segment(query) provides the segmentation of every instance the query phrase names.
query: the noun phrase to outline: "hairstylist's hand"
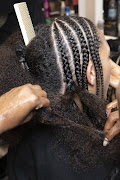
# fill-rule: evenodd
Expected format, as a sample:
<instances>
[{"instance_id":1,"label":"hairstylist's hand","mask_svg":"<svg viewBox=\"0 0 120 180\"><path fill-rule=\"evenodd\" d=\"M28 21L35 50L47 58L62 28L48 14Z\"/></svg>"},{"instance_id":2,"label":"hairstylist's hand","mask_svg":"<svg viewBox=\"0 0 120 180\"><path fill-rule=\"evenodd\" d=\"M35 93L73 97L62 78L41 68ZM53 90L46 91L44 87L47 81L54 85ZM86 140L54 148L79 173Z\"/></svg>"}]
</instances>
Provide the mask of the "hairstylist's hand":
<instances>
[{"instance_id":1,"label":"hairstylist's hand","mask_svg":"<svg viewBox=\"0 0 120 180\"><path fill-rule=\"evenodd\" d=\"M117 88L120 82L120 66L115 63L111 60L110 61L112 67L110 79L110 85L115 88Z\"/></svg>"},{"instance_id":2,"label":"hairstylist's hand","mask_svg":"<svg viewBox=\"0 0 120 180\"><path fill-rule=\"evenodd\" d=\"M1 96L0 99L0 134L23 123L28 122L33 116L35 111L33 110L36 110L42 107L49 107L50 103L50 102L47 98L47 93L41 89L42 88L38 85L27 84L16 88L15 88Z\"/></svg>"},{"instance_id":3,"label":"hairstylist's hand","mask_svg":"<svg viewBox=\"0 0 120 180\"><path fill-rule=\"evenodd\" d=\"M120 84L119 84L117 89L116 92L117 100L115 100L109 104L107 105L106 110L108 118L105 125L104 130L105 134L106 132L105 138L103 144L105 147L109 142L110 141L116 136L116 135L120 133ZM113 112L110 111L114 108L118 107L117 108L119 109Z\"/></svg>"}]
</instances>

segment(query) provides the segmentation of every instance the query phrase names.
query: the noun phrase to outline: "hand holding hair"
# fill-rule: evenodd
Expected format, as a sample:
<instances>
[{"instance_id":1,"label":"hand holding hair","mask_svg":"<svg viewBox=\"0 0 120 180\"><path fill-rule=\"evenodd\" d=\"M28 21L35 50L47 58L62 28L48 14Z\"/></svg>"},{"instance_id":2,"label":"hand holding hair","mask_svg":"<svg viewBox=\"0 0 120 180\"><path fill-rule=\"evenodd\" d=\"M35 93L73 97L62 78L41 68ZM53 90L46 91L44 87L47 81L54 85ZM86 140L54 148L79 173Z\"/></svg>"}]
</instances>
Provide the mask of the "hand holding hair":
<instances>
[{"instance_id":1,"label":"hand holding hair","mask_svg":"<svg viewBox=\"0 0 120 180\"><path fill-rule=\"evenodd\" d=\"M117 88L116 93L117 99L112 102L111 103L107 105L106 110L108 117L108 118L105 125L104 130L105 134L106 132L105 138L103 144L103 146L106 146L109 142L110 141L118 134L120 133L120 82ZM111 111L114 107L115 109L117 106L118 110L113 112L111 112Z\"/></svg>"},{"instance_id":2,"label":"hand holding hair","mask_svg":"<svg viewBox=\"0 0 120 180\"><path fill-rule=\"evenodd\" d=\"M0 134L6 131L24 123L30 121L33 116L36 110L42 107L48 107L50 106L50 102L47 98L47 93L41 89L42 88L38 85L27 84L19 87L14 88L0 97L0 105L1 103L0 112Z\"/></svg>"}]
</instances>

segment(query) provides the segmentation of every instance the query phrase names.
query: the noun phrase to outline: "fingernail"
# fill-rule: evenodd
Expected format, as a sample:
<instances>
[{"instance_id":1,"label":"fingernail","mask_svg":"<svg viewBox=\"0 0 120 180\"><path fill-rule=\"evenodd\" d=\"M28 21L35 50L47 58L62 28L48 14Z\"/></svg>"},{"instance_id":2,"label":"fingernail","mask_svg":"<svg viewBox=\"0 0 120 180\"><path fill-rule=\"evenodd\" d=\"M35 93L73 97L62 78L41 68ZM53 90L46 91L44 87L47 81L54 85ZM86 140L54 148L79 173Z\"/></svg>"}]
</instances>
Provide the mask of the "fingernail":
<instances>
[{"instance_id":1,"label":"fingernail","mask_svg":"<svg viewBox=\"0 0 120 180\"><path fill-rule=\"evenodd\" d=\"M108 117L108 115L106 111L105 115L107 119Z\"/></svg>"},{"instance_id":2,"label":"fingernail","mask_svg":"<svg viewBox=\"0 0 120 180\"><path fill-rule=\"evenodd\" d=\"M109 143L108 139L106 138L104 138L103 145L103 146L107 146Z\"/></svg>"},{"instance_id":3,"label":"fingernail","mask_svg":"<svg viewBox=\"0 0 120 180\"><path fill-rule=\"evenodd\" d=\"M41 108L43 106L41 105L37 106L35 109L37 110Z\"/></svg>"}]
</instances>

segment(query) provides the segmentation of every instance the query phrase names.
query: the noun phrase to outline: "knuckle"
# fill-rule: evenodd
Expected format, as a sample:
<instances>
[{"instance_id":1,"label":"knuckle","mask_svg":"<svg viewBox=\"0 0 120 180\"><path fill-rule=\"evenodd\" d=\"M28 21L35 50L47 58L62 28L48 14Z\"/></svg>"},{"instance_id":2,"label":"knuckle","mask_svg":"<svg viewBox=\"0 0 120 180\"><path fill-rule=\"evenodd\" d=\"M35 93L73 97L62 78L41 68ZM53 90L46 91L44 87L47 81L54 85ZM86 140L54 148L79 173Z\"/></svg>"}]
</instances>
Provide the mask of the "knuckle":
<instances>
[{"instance_id":1,"label":"knuckle","mask_svg":"<svg viewBox=\"0 0 120 180\"><path fill-rule=\"evenodd\" d=\"M109 117L109 122L113 122L114 120L114 118L111 113Z\"/></svg>"},{"instance_id":2,"label":"knuckle","mask_svg":"<svg viewBox=\"0 0 120 180\"><path fill-rule=\"evenodd\" d=\"M106 112L109 108L109 103L106 107Z\"/></svg>"},{"instance_id":3,"label":"knuckle","mask_svg":"<svg viewBox=\"0 0 120 180\"><path fill-rule=\"evenodd\" d=\"M109 103L108 105L107 103L106 110L111 110L111 103Z\"/></svg>"},{"instance_id":4,"label":"knuckle","mask_svg":"<svg viewBox=\"0 0 120 180\"><path fill-rule=\"evenodd\" d=\"M34 94L32 94L30 98L31 101L35 103L37 103L39 101L39 97Z\"/></svg>"},{"instance_id":5,"label":"knuckle","mask_svg":"<svg viewBox=\"0 0 120 180\"><path fill-rule=\"evenodd\" d=\"M27 83L27 84L24 85L26 86L31 86L32 84L31 83Z\"/></svg>"},{"instance_id":6,"label":"knuckle","mask_svg":"<svg viewBox=\"0 0 120 180\"><path fill-rule=\"evenodd\" d=\"M30 92L29 91L31 90L30 86L26 85L22 87L22 91Z\"/></svg>"},{"instance_id":7,"label":"knuckle","mask_svg":"<svg viewBox=\"0 0 120 180\"><path fill-rule=\"evenodd\" d=\"M38 85L34 85L35 88L42 90L42 88Z\"/></svg>"},{"instance_id":8,"label":"knuckle","mask_svg":"<svg viewBox=\"0 0 120 180\"><path fill-rule=\"evenodd\" d=\"M45 98L46 96L47 98L47 94L43 89L42 92Z\"/></svg>"}]
</instances>

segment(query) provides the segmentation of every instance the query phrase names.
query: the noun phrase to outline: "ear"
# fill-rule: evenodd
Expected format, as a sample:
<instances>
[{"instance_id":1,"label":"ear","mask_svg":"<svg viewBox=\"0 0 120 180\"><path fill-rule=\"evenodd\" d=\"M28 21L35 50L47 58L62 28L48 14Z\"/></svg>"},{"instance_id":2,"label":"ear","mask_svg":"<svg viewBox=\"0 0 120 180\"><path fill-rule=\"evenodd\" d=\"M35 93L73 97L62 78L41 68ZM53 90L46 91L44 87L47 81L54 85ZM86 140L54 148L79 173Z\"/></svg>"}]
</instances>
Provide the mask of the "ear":
<instances>
[{"instance_id":1,"label":"ear","mask_svg":"<svg viewBox=\"0 0 120 180\"><path fill-rule=\"evenodd\" d=\"M94 65L92 61L89 61L89 63L87 67L87 72L86 72L88 83L92 86L94 86L96 82L96 75Z\"/></svg>"}]
</instances>

